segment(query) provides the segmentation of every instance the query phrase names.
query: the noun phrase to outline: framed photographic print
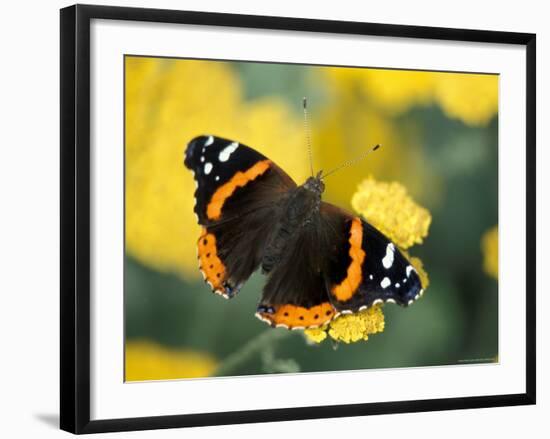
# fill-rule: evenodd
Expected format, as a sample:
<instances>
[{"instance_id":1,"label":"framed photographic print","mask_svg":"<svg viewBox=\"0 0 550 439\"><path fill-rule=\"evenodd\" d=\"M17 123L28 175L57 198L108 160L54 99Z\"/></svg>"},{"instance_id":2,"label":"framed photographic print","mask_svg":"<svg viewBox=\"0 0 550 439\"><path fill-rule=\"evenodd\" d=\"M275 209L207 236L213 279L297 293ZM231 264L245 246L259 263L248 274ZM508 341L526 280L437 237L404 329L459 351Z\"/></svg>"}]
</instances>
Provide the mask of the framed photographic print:
<instances>
[{"instance_id":1,"label":"framed photographic print","mask_svg":"<svg viewBox=\"0 0 550 439\"><path fill-rule=\"evenodd\" d=\"M535 404L535 34L195 12L79 5L61 9L61 429L83 433L516 405Z\"/></svg>"}]
</instances>

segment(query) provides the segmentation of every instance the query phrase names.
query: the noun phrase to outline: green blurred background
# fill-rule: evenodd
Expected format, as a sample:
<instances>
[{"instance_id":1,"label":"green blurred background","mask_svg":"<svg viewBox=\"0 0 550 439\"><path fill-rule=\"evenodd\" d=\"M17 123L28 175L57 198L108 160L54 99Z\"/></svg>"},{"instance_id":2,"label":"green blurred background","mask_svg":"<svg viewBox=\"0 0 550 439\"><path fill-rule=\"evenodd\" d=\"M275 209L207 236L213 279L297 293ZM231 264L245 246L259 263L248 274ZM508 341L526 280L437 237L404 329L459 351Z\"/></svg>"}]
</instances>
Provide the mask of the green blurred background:
<instances>
[{"instance_id":1,"label":"green blurred background","mask_svg":"<svg viewBox=\"0 0 550 439\"><path fill-rule=\"evenodd\" d=\"M232 375L440 365L498 361L498 285L497 281L498 165L498 76L490 75L326 67L277 64L127 57L125 64L126 86L126 237L125 292L126 380L136 380L199 377L220 373ZM307 344L301 331L273 330L253 316L265 281L259 273L253 276L235 299L228 301L212 294L199 273L195 247L200 231L192 212L194 185L190 172L181 164L185 145L194 135L211 134L230 138L256 148L275 161L301 185L309 170L300 104L303 96L308 96L315 169L328 169L379 142L385 146L366 160L329 178L324 199L351 210L350 200L359 183L370 174L380 181L399 181L418 203L430 211L433 220L426 242L411 249L410 253L421 258L431 284L423 298L407 309L392 305L384 306L385 330L364 342Z\"/></svg>"}]
</instances>

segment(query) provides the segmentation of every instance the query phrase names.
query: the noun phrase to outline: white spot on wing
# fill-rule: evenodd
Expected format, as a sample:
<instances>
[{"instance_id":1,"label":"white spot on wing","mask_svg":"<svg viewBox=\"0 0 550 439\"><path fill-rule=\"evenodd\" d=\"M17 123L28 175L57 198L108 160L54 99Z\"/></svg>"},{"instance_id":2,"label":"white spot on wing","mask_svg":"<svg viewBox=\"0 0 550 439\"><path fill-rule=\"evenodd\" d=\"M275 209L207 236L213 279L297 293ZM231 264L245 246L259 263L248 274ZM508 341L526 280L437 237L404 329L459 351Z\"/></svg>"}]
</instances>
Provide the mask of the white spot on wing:
<instances>
[{"instance_id":1,"label":"white spot on wing","mask_svg":"<svg viewBox=\"0 0 550 439\"><path fill-rule=\"evenodd\" d=\"M399 288L401 286L399 285L401 284L397 283L395 284L396 288Z\"/></svg>"},{"instance_id":2,"label":"white spot on wing","mask_svg":"<svg viewBox=\"0 0 550 439\"><path fill-rule=\"evenodd\" d=\"M259 313L255 313L255 316L259 319L267 323L271 323L271 320L267 319L269 318L265 318Z\"/></svg>"},{"instance_id":3,"label":"white spot on wing","mask_svg":"<svg viewBox=\"0 0 550 439\"><path fill-rule=\"evenodd\" d=\"M409 264L406 268L406 276L409 277L411 272L416 270L410 265Z\"/></svg>"},{"instance_id":4,"label":"white spot on wing","mask_svg":"<svg viewBox=\"0 0 550 439\"><path fill-rule=\"evenodd\" d=\"M373 276L371 273L369 276L370 281L371 280L373 280Z\"/></svg>"},{"instance_id":5,"label":"white spot on wing","mask_svg":"<svg viewBox=\"0 0 550 439\"><path fill-rule=\"evenodd\" d=\"M213 168L213 165L209 162L207 162L204 166L204 172L207 176L210 173Z\"/></svg>"},{"instance_id":6,"label":"white spot on wing","mask_svg":"<svg viewBox=\"0 0 550 439\"><path fill-rule=\"evenodd\" d=\"M219 181L220 177L218 176L216 176L215 179L215 181Z\"/></svg>"},{"instance_id":7,"label":"white spot on wing","mask_svg":"<svg viewBox=\"0 0 550 439\"><path fill-rule=\"evenodd\" d=\"M391 268L392 264L393 266L395 248L393 244L391 243L387 245L385 257L382 260L383 266L387 269Z\"/></svg>"},{"instance_id":8,"label":"white spot on wing","mask_svg":"<svg viewBox=\"0 0 550 439\"><path fill-rule=\"evenodd\" d=\"M384 277L380 284L383 289L387 288L391 283L390 279L388 277Z\"/></svg>"},{"instance_id":9,"label":"white spot on wing","mask_svg":"<svg viewBox=\"0 0 550 439\"><path fill-rule=\"evenodd\" d=\"M220 152L218 157L220 162L224 162L228 160L233 152L237 149L239 145L237 142L233 142L227 146Z\"/></svg>"},{"instance_id":10,"label":"white spot on wing","mask_svg":"<svg viewBox=\"0 0 550 439\"><path fill-rule=\"evenodd\" d=\"M204 144L205 147L211 145L214 141L214 137L210 135L207 139Z\"/></svg>"},{"instance_id":11,"label":"white spot on wing","mask_svg":"<svg viewBox=\"0 0 550 439\"><path fill-rule=\"evenodd\" d=\"M200 161L203 162L205 161L205 157L203 156L201 156Z\"/></svg>"}]
</instances>

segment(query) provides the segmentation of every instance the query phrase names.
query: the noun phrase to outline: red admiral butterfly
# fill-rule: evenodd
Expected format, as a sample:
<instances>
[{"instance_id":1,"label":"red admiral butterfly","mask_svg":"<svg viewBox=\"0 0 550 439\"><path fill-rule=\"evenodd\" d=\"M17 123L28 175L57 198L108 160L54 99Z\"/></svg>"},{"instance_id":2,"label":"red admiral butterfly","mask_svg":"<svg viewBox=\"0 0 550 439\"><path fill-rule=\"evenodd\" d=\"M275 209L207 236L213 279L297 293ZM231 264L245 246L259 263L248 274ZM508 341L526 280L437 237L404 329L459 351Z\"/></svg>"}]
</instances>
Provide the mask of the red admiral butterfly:
<instances>
[{"instance_id":1,"label":"red admiral butterfly","mask_svg":"<svg viewBox=\"0 0 550 439\"><path fill-rule=\"evenodd\" d=\"M324 186L322 171L299 186L277 165L257 151L242 144L214 136L201 136L193 139L187 146L184 163L193 173L197 185L194 210L203 229L198 242L198 260L203 276L214 292L226 298L234 297L251 274L260 267L267 278L256 316L272 325L296 329L320 327L341 313L354 313L379 303L392 302L407 307L424 292L416 270L389 239L363 219L321 200Z\"/></svg>"}]
</instances>

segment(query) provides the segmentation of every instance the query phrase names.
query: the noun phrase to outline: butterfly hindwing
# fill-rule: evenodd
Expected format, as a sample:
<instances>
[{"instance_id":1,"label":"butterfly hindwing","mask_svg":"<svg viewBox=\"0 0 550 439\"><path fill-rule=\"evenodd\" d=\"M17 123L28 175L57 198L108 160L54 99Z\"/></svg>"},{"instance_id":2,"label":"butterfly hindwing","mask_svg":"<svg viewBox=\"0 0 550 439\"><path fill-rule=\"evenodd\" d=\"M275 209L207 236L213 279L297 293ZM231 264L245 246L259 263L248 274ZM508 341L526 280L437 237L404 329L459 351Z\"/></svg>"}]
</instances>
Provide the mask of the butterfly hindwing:
<instances>
[{"instance_id":1,"label":"butterfly hindwing","mask_svg":"<svg viewBox=\"0 0 550 439\"><path fill-rule=\"evenodd\" d=\"M400 250L385 236L362 218L350 214L341 209L323 202L321 208L322 228L327 245L330 249L327 253L326 279L329 297L337 310L343 312L349 311L355 312L381 302L393 302L403 306L408 306L422 294L422 286L417 272Z\"/></svg>"},{"instance_id":2,"label":"butterfly hindwing","mask_svg":"<svg viewBox=\"0 0 550 439\"><path fill-rule=\"evenodd\" d=\"M240 287L259 266L263 249L275 222L280 217L284 200L290 189L296 186L290 177L275 164L253 149L236 142L212 136L201 136L189 141L185 154L185 165L193 171L197 188L195 192L195 211L199 224L203 226L202 232L198 242L198 255L201 272L213 290L225 297L231 297L237 293Z\"/></svg>"},{"instance_id":3,"label":"butterfly hindwing","mask_svg":"<svg viewBox=\"0 0 550 439\"><path fill-rule=\"evenodd\" d=\"M318 217L302 228L288 239L281 261L269 273L256 316L273 326L294 329L312 328L321 326L335 317L336 311L329 299L322 268L324 257L322 243L319 236Z\"/></svg>"}]
</instances>

